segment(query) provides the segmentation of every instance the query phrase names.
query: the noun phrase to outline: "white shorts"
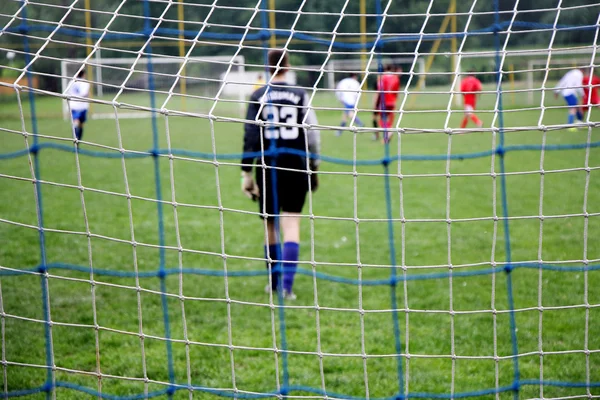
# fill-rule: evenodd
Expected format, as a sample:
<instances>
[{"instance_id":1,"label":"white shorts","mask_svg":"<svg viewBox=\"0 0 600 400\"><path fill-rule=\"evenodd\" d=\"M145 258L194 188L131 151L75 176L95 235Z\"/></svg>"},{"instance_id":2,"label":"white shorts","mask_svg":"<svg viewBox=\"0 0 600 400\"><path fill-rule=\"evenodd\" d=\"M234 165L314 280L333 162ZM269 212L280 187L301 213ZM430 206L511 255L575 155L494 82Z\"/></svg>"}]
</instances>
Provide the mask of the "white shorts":
<instances>
[{"instance_id":1,"label":"white shorts","mask_svg":"<svg viewBox=\"0 0 600 400\"><path fill-rule=\"evenodd\" d=\"M466 104L465 103L464 108L465 113L472 113L474 109L472 105Z\"/></svg>"}]
</instances>

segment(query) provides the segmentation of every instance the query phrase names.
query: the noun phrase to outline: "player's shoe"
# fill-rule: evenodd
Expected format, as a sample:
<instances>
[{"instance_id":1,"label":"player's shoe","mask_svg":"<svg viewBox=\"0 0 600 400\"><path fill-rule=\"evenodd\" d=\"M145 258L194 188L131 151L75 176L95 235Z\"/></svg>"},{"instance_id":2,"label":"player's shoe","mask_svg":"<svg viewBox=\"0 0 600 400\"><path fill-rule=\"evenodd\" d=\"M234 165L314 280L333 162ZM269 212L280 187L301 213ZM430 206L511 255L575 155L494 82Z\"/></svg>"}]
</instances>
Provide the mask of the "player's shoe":
<instances>
[{"instance_id":1,"label":"player's shoe","mask_svg":"<svg viewBox=\"0 0 600 400\"><path fill-rule=\"evenodd\" d=\"M293 301L297 299L297 297L293 292L289 292L285 290L283 292L283 299ZM277 297L277 290L272 290L270 284L267 284L264 290L266 294L273 292L274 297Z\"/></svg>"},{"instance_id":2,"label":"player's shoe","mask_svg":"<svg viewBox=\"0 0 600 400\"><path fill-rule=\"evenodd\" d=\"M297 297L293 292L289 292L285 290L283 292L283 296L284 300L288 300L293 301L297 299Z\"/></svg>"},{"instance_id":3,"label":"player's shoe","mask_svg":"<svg viewBox=\"0 0 600 400\"><path fill-rule=\"evenodd\" d=\"M577 132L578 130L578 128L576 127L572 127L568 128L568 131L573 132Z\"/></svg>"},{"instance_id":4,"label":"player's shoe","mask_svg":"<svg viewBox=\"0 0 600 400\"><path fill-rule=\"evenodd\" d=\"M342 135L342 131L341 130L337 130L335 134L336 137L338 137Z\"/></svg>"}]
</instances>

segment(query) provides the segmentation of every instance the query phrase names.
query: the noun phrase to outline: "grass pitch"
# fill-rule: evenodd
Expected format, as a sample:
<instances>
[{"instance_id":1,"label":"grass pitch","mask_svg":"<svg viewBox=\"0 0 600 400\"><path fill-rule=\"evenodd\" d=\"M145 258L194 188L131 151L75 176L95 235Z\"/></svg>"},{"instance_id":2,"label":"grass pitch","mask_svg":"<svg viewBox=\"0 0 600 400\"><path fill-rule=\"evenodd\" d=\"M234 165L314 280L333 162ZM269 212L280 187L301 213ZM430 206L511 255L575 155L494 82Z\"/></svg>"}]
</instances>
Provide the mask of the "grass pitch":
<instances>
[{"instance_id":1,"label":"grass pitch","mask_svg":"<svg viewBox=\"0 0 600 400\"><path fill-rule=\"evenodd\" d=\"M83 149L108 152L117 158L99 158L48 148L39 153L44 214L46 262L77 265L118 272L155 272L159 266L157 203L153 158L120 158L115 148L144 152L152 148L151 119L92 120L86 124ZM162 390L169 380L160 282L158 278L115 277L52 268L47 276L55 379L122 396ZM459 393L512 385L514 377L506 274L406 281L395 289L402 340L402 376L409 393ZM165 279L172 343L174 379L177 384L262 393L274 390L283 382L281 343L279 314L263 291L266 277L224 277L174 274ZM456 271L476 271L507 260L503 223L492 218L502 215L500 181L490 174L501 170L497 156L449 161L404 161L390 164L394 243L397 265L407 267L407 274L446 273L450 262ZM286 304L285 319L290 385L309 386L332 393L363 397L375 397L393 397L399 389L390 286L351 286L299 274L295 288L299 300ZM587 150L508 152L505 157L512 262L600 260L600 189L600 151L594 148ZM165 267L237 271L263 270L264 226L255 214L257 207L240 193L238 160L221 161L160 157L165 239ZM600 291L600 272L558 272L518 269L511 272L521 379L571 382L600 381ZM323 163L319 188L310 201L315 220L302 220L301 267L310 270L313 250L318 272L353 279L384 279L390 276L391 261L382 166L359 166L356 180L349 165ZM40 387L47 379L42 292L39 274L1 277L4 392ZM0 266L4 269L29 269L41 262L36 213L29 157L0 160L0 218L13 223L0 222ZM219 154L241 152L242 126L193 118L158 118L160 147ZM437 133L402 136L400 149L395 138L390 147L391 154L461 154L492 149L491 132L452 136ZM334 137L331 131L322 132L323 154L346 159L381 159L384 147L366 135ZM569 144L600 140L598 129L592 131L506 132L506 145ZM71 145L69 125L60 119L60 104L54 99L38 99L40 143ZM3 153L26 148L16 104L5 103L0 132ZM442 128L446 121L446 112L406 114L402 127ZM541 111L515 109L504 114L506 127L537 126ZM544 398L585 395L586 389L545 386ZM561 124L566 111L548 109L541 120L544 125ZM71 389L57 388L58 399L96 398ZM539 385L524 385L520 392L521 399L543 397ZM322 124L338 125L339 112L320 111L317 116ZM448 126L459 126L461 113L453 113ZM192 398L218 398L212 394L194 391ZM494 114L482 112L480 116L489 127ZM179 390L172 398L190 398L188 390ZM586 194L586 157L591 170ZM481 108L492 108L493 100L485 98ZM572 216L584 212L584 201L590 217ZM26 398L45 398L44 392ZM509 400L511 391L498 396ZM320 104L333 104L325 97ZM292 395L310 395L298 390Z\"/></svg>"}]
</instances>

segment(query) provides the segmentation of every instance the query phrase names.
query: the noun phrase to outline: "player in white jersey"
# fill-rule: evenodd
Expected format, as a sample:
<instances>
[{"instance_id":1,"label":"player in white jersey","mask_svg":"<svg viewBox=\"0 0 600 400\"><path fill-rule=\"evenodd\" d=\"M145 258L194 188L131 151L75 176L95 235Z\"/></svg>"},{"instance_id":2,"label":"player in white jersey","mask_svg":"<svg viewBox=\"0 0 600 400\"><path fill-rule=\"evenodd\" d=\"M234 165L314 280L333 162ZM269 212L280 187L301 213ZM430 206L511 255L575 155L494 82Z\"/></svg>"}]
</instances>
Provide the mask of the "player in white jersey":
<instances>
[{"instance_id":1,"label":"player in white jersey","mask_svg":"<svg viewBox=\"0 0 600 400\"><path fill-rule=\"evenodd\" d=\"M78 73L78 74L69 87L67 94L70 96L77 96L77 99L73 99L69 100L69 105L71 112L75 135L77 140L81 140L83 133L83 126L87 118L87 112L89 108L89 102L81 100L89 97L90 89L90 84L84 80L85 78L85 68Z\"/></svg>"},{"instance_id":2,"label":"player in white jersey","mask_svg":"<svg viewBox=\"0 0 600 400\"><path fill-rule=\"evenodd\" d=\"M583 72L579 69L574 69L567 72L558 83L554 89L555 97L562 95L569 108L568 113L568 123L572 125L575 121L575 117L577 117L578 121L582 123L583 115L581 110L579 107L579 99L583 94L583 89L582 85L583 77ZM569 129L575 130L575 127Z\"/></svg>"},{"instance_id":3,"label":"player in white jersey","mask_svg":"<svg viewBox=\"0 0 600 400\"><path fill-rule=\"evenodd\" d=\"M348 77L341 80L336 87L336 96L343 105L344 109L342 113L342 120L340 124L341 127L345 127L349 121L351 121L354 115L356 106L361 89L361 86L357 78L357 73L351 73ZM365 125L361 121L357 116L355 121L357 125L361 127ZM342 130L338 130L336 134L338 136L342 135Z\"/></svg>"}]
</instances>

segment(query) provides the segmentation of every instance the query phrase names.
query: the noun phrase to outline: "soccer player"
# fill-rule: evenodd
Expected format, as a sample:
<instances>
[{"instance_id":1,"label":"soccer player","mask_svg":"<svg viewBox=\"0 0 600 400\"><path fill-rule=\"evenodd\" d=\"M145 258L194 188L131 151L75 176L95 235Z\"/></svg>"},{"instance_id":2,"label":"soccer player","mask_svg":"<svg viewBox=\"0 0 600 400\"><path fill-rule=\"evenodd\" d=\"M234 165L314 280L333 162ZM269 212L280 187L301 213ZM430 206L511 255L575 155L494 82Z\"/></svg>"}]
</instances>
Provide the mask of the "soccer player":
<instances>
[{"instance_id":1,"label":"soccer player","mask_svg":"<svg viewBox=\"0 0 600 400\"><path fill-rule=\"evenodd\" d=\"M598 93L598 88L600 85L600 78L593 74L593 69L589 68L584 75L582 80L583 92L582 106L581 108L583 113L587 112L590 106L600 105L600 97Z\"/></svg>"},{"instance_id":2,"label":"soccer player","mask_svg":"<svg viewBox=\"0 0 600 400\"><path fill-rule=\"evenodd\" d=\"M345 127L349 121L351 121L355 113L355 109L361 88L361 86L357 78L357 73L351 73L350 75L339 82L336 87L336 96L343 105L344 109L342 113L342 120L340 124L341 127ZM356 124L361 127L364 125L357 115L356 120ZM338 130L335 135L339 136L342 134L342 130Z\"/></svg>"},{"instance_id":3,"label":"soccer player","mask_svg":"<svg viewBox=\"0 0 600 400\"><path fill-rule=\"evenodd\" d=\"M568 124L573 124L575 121L575 116L581 123L583 119L583 114L578 105L578 99L583 93L582 83L583 81L583 72L579 69L574 69L569 71L563 76L554 89L555 97L562 95L569 108L568 115ZM568 130L577 130L573 127Z\"/></svg>"},{"instance_id":4,"label":"soccer player","mask_svg":"<svg viewBox=\"0 0 600 400\"><path fill-rule=\"evenodd\" d=\"M483 123L475 114L474 111L476 107L477 97L483 88L480 80L474 76L474 71L469 71L466 77L462 79L460 88L463 98L464 112L465 114L461 123L461 128L464 128L468 125L469 119L478 127L482 127Z\"/></svg>"},{"instance_id":5,"label":"soccer player","mask_svg":"<svg viewBox=\"0 0 600 400\"><path fill-rule=\"evenodd\" d=\"M269 85L256 90L251 96L247 112L246 120L251 121L266 121L265 127L249 122L245 126L242 166L242 190L250 198L258 200L259 208L262 214L266 213L268 235L265 244L265 253L273 259L281 259L283 264L283 280L278 271L271 270L271 286L267 285L266 291L280 291L284 299L294 300L293 286L299 253L300 233L300 216L308 190L316 191L318 184L316 173L319 163L318 156L320 152L320 131L301 127L303 123L314 125L317 121L314 110L309 109L308 96L303 89L292 87L287 81L287 72L290 67L287 54L282 50L271 50L268 54L268 62L272 78ZM276 155L248 156L248 153L254 153L273 148L272 146L304 152L307 148L312 156L308 162L308 156L288 153ZM274 214L280 214L279 218L283 241L283 253L279 255L279 239L275 223ZM256 157L261 164L255 170L255 176L251 175ZM269 122L282 124L269 127ZM263 160L268 168L262 167ZM308 169L312 172L309 179Z\"/></svg>"},{"instance_id":6,"label":"soccer player","mask_svg":"<svg viewBox=\"0 0 600 400\"><path fill-rule=\"evenodd\" d=\"M378 79L377 86L378 94L376 97L375 112L379 119L380 127L386 129L390 129L392 126L394 118L394 112L396 109L396 104L400 87L399 69L389 63L385 68L385 73ZM388 142L391 135L390 133L386 131L383 139L384 143ZM378 134L376 131L374 139L378 140Z\"/></svg>"},{"instance_id":7,"label":"soccer player","mask_svg":"<svg viewBox=\"0 0 600 400\"><path fill-rule=\"evenodd\" d=\"M71 99L69 103L75 135L77 140L81 140L83 135L83 127L87 117L87 112L89 108L89 102L78 99ZM71 96L76 96L80 98L89 98L90 84L84 80L85 78L85 69L82 69L77 75L77 76L73 81L69 89L67 94Z\"/></svg>"}]
</instances>

